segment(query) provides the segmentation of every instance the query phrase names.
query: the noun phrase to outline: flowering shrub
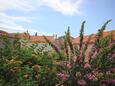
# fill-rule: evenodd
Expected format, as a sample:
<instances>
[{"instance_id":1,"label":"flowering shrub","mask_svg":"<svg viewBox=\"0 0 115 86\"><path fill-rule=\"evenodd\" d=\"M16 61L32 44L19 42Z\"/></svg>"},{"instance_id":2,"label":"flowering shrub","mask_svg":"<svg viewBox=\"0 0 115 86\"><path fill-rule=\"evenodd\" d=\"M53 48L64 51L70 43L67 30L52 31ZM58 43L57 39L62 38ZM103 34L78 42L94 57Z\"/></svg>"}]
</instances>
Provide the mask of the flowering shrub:
<instances>
[{"instance_id":1,"label":"flowering shrub","mask_svg":"<svg viewBox=\"0 0 115 86\"><path fill-rule=\"evenodd\" d=\"M106 26L111 20L108 20L102 27L102 28L98 30L98 32L95 37L95 41L93 45L92 43L91 49L92 50L88 51L88 45L91 39L92 35L90 36L85 44L83 43L84 35L84 27L85 21L82 23L80 32L80 36L79 45L75 45L71 42L70 37L70 33L69 26L67 32L65 32L64 40L64 44L62 44L63 50L59 50L58 47L47 39L44 35L44 37L51 47L56 51L52 52L43 52L43 49L36 49L37 45L38 44L29 45L31 46L27 46L25 45L29 42L26 40L20 41L20 39L15 39L12 41L9 40L11 39L5 36L0 36L0 86L114 86L115 82L115 78L114 80L115 74L115 44L112 40L112 36L111 34L105 37L103 37L103 31L105 30Z\"/></svg>"},{"instance_id":2,"label":"flowering shrub","mask_svg":"<svg viewBox=\"0 0 115 86\"><path fill-rule=\"evenodd\" d=\"M111 69L114 69L115 65L115 55L114 57L115 49L115 43L112 43L112 36L111 34L105 37L103 37L103 32L105 29L107 25L111 20L108 20L102 27L102 28L98 30L98 32L95 37L95 41L93 45L92 43L91 50L92 51L88 51L87 47L92 35L90 36L89 36L88 40L84 45L83 43L84 27L85 21L82 23L80 32L80 36L79 45L78 47L74 47L74 46L70 40L70 33L69 28L65 35L65 40L64 45L65 43L64 51L66 54L64 58L65 59L58 60L59 64L57 64L57 65L62 67L61 71L59 71L58 75L57 73L57 77L60 79L62 79L61 82L59 82L58 86L62 85L67 86L76 86L76 85L80 86L84 86L86 85L91 86L106 85L104 86L113 85L115 84L114 79L115 75L115 71L111 71ZM58 55L61 55L57 47L56 50L57 48L56 52L60 54ZM48 43L55 47L56 46L50 43ZM87 61L86 62L86 57L89 60ZM59 56L62 57L64 56Z\"/></svg>"}]
</instances>

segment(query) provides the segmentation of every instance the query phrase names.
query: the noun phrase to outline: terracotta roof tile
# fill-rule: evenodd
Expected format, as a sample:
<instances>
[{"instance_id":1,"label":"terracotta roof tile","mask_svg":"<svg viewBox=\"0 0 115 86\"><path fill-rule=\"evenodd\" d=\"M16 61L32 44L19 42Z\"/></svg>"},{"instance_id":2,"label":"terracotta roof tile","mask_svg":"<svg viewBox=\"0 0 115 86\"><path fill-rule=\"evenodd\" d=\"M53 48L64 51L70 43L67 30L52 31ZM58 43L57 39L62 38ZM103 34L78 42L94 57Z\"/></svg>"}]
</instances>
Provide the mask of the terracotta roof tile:
<instances>
[{"instance_id":1,"label":"terracotta roof tile","mask_svg":"<svg viewBox=\"0 0 115 86\"><path fill-rule=\"evenodd\" d=\"M111 32L112 32L112 40L115 40L115 30L112 31L103 32L103 37L105 37L109 35L110 33ZM80 37L76 37L75 39L74 37L73 43L75 44L79 44ZM95 39L96 34L92 34L90 41L90 43L94 42L96 38ZM87 42L89 36L84 36L83 43Z\"/></svg>"},{"instance_id":2,"label":"terracotta roof tile","mask_svg":"<svg viewBox=\"0 0 115 86\"><path fill-rule=\"evenodd\" d=\"M8 35L7 36L11 38L18 38L25 39L29 39L30 35L27 33L8 33Z\"/></svg>"},{"instance_id":3,"label":"terracotta roof tile","mask_svg":"<svg viewBox=\"0 0 115 86\"><path fill-rule=\"evenodd\" d=\"M43 36L30 36L30 42L46 42L46 41ZM54 37L52 36L46 36L47 39L51 41L55 40L54 39Z\"/></svg>"},{"instance_id":4,"label":"terracotta roof tile","mask_svg":"<svg viewBox=\"0 0 115 86\"><path fill-rule=\"evenodd\" d=\"M0 35L7 35L8 33L4 31L0 30Z\"/></svg>"}]
</instances>

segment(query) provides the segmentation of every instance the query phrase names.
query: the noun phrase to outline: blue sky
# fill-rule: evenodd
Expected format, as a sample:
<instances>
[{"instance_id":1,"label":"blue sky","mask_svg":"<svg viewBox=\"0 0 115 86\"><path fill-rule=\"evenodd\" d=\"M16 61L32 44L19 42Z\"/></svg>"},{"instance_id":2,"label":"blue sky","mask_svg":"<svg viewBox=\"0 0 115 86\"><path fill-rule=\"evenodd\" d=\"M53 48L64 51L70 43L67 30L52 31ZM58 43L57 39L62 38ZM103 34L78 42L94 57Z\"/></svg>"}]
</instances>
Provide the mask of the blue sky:
<instances>
[{"instance_id":1,"label":"blue sky","mask_svg":"<svg viewBox=\"0 0 115 86\"><path fill-rule=\"evenodd\" d=\"M86 21L85 28L85 34L87 35L92 33L96 33L97 31L102 25L106 20L111 19L113 20L108 24L106 31L115 29L115 0L9 0L0 0L0 30L3 30L9 32L24 32L28 30L31 35L32 33L32 35L36 32L38 32L38 35L43 35L43 34L47 35L51 35L56 34L59 36L64 35L64 33L69 25L71 28L71 35L74 36L74 37L79 35L80 26L82 22L83 21L85 20Z\"/></svg>"}]
</instances>

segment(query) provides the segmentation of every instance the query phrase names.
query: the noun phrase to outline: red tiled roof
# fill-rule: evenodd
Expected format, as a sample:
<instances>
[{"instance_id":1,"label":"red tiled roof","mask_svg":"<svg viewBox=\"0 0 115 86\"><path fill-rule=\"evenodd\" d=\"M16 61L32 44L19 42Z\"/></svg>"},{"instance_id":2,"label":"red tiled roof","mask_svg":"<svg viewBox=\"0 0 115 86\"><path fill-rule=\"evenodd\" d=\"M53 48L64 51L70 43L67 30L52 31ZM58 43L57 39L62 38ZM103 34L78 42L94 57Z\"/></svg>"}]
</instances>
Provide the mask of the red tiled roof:
<instances>
[{"instance_id":1,"label":"red tiled roof","mask_svg":"<svg viewBox=\"0 0 115 86\"><path fill-rule=\"evenodd\" d=\"M8 35L7 36L11 38L18 38L25 39L29 39L30 35L27 33L8 33Z\"/></svg>"},{"instance_id":2,"label":"red tiled roof","mask_svg":"<svg viewBox=\"0 0 115 86\"><path fill-rule=\"evenodd\" d=\"M25 39L29 39L31 43L32 42L34 43L37 42L46 42L43 36L31 36L27 33L18 33L20 34L16 33L18 34L14 33L8 33L4 31L0 30L0 35L3 34L1 35L6 35L11 38L17 38L15 37ZM112 32L112 40L114 40L115 42L115 30L112 31L104 32L103 35L103 37L105 37L109 35L110 33L111 32ZM78 37L75 38L71 40L74 40L72 42L75 44L79 44L79 42L80 38ZM96 34L92 34L90 41L90 43L92 43L96 40L95 39ZM54 37L52 36L46 36L47 39L55 43ZM84 36L83 43L87 42L89 36ZM63 38L63 37L62 36L62 38ZM62 41L62 40L61 39L61 41ZM56 42L57 44L57 41Z\"/></svg>"},{"instance_id":3,"label":"red tiled roof","mask_svg":"<svg viewBox=\"0 0 115 86\"><path fill-rule=\"evenodd\" d=\"M35 42L33 43L38 42L38 43L41 42L46 42L46 41L43 36L30 36L30 42ZM47 39L51 41L55 40L54 39L54 37L52 36L46 36Z\"/></svg>"},{"instance_id":4,"label":"red tiled roof","mask_svg":"<svg viewBox=\"0 0 115 86\"><path fill-rule=\"evenodd\" d=\"M7 35L8 33L4 31L0 30L0 35Z\"/></svg>"},{"instance_id":5,"label":"red tiled roof","mask_svg":"<svg viewBox=\"0 0 115 86\"><path fill-rule=\"evenodd\" d=\"M114 31L103 32L103 37L105 37L109 35L110 33L111 32L112 32L112 40L115 40L115 30L112 30ZM76 37L75 39L74 37L73 43L75 44L79 44L80 37ZM96 34L92 34L90 41L90 43L93 43L94 42L96 38L95 39ZM87 42L89 36L84 36L83 39L83 43Z\"/></svg>"}]
</instances>

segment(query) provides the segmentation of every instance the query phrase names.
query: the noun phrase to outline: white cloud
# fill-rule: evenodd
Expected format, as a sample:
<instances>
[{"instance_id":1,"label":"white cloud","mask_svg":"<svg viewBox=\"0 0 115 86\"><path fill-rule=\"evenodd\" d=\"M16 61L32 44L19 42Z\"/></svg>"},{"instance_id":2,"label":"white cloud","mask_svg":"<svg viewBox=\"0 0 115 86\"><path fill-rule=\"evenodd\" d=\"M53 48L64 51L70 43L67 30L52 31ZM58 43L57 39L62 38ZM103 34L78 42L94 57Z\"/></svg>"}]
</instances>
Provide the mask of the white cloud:
<instances>
[{"instance_id":1,"label":"white cloud","mask_svg":"<svg viewBox=\"0 0 115 86\"><path fill-rule=\"evenodd\" d=\"M0 0L0 11L10 10L15 9L13 10L17 10L30 11L36 8L34 6L32 3L32 0Z\"/></svg>"},{"instance_id":2,"label":"white cloud","mask_svg":"<svg viewBox=\"0 0 115 86\"><path fill-rule=\"evenodd\" d=\"M44 7L47 7L54 10L55 11L59 12L65 15L74 15L78 14L77 15L81 13L80 8L83 1L84 0L0 0L0 27L1 27L5 28L5 30L7 29L8 32L23 32L27 30L28 30L32 33L34 33L38 31L34 29L29 29L24 27L24 26L17 23L17 21L25 22L27 23L31 23L32 21L32 20L25 16L12 16L5 13L6 12L10 10L13 10L25 12L29 12L35 10L33 11L38 11L37 9ZM44 34L40 32L40 33L37 34Z\"/></svg>"},{"instance_id":3,"label":"white cloud","mask_svg":"<svg viewBox=\"0 0 115 86\"><path fill-rule=\"evenodd\" d=\"M32 33L38 32L34 29L25 28L24 26L23 26L16 23L16 21L20 21L27 22L32 20L29 20L25 17L17 17L19 16L16 17L12 16L8 16L8 15L4 13L0 13L0 27L3 27L1 28L0 28L1 30L5 30L6 31L7 30L9 32L25 32L27 30L31 32Z\"/></svg>"},{"instance_id":4,"label":"white cloud","mask_svg":"<svg viewBox=\"0 0 115 86\"><path fill-rule=\"evenodd\" d=\"M83 1L84 0L9 0L11 1L7 0L0 0L0 11L12 10L16 10L29 11L35 10L38 11L36 10L40 8L38 7L49 7L49 8L54 10L55 11L59 12L65 15L71 15L80 14L80 8Z\"/></svg>"},{"instance_id":5,"label":"white cloud","mask_svg":"<svg viewBox=\"0 0 115 86\"><path fill-rule=\"evenodd\" d=\"M15 21L19 21L23 22L32 23L32 19L27 18L29 17L21 16L10 16L4 13L5 12L0 12L0 15L1 19L5 19L3 18Z\"/></svg>"},{"instance_id":6,"label":"white cloud","mask_svg":"<svg viewBox=\"0 0 115 86\"><path fill-rule=\"evenodd\" d=\"M40 6L44 6L52 8L52 9L61 13L65 15L69 15L80 14L80 9L79 9L83 1L84 0L38 0L38 3L41 3Z\"/></svg>"}]
</instances>

